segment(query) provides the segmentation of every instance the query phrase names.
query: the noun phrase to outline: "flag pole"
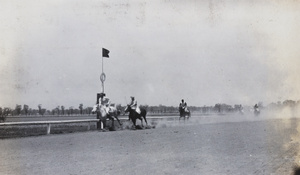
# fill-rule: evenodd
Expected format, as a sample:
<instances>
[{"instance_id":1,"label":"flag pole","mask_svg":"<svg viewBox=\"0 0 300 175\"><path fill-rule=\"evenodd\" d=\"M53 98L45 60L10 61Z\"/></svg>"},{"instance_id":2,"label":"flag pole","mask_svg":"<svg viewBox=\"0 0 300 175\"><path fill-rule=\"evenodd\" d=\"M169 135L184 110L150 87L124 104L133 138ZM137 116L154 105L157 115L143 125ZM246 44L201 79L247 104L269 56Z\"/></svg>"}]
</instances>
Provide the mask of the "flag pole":
<instances>
[{"instance_id":1,"label":"flag pole","mask_svg":"<svg viewBox=\"0 0 300 175\"><path fill-rule=\"evenodd\" d=\"M103 54L102 56L102 76L104 72L103 66L104 68L103 63ZM100 81L102 82L102 93L104 93L104 81Z\"/></svg>"},{"instance_id":2,"label":"flag pole","mask_svg":"<svg viewBox=\"0 0 300 175\"><path fill-rule=\"evenodd\" d=\"M105 57L109 58L109 54L108 56L109 52L110 51L104 48L102 48L102 71L101 76L100 74L100 79L102 83L102 92L104 95L104 82L106 78L106 76L104 72L104 58L103 57Z\"/></svg>"}]
</instances>

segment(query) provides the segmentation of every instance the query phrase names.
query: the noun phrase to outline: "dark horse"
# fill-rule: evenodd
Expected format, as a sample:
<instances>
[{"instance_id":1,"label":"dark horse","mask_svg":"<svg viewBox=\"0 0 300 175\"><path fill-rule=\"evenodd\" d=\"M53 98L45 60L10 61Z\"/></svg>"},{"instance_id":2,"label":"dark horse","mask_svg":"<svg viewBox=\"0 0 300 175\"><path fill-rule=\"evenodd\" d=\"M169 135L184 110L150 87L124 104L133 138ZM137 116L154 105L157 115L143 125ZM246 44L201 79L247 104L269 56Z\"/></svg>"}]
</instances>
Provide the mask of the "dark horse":
<instances>
[{"instance_id":1,"label":"dark horse","mask_svg":"<svg viewBox=\"0 0 300 175\"><path fill-rule=\"evenodd\" d=\"M131 108L130 104L129 106L128 104L127 106L124 111L125 111L125 113L129 112L129 119L131 119L133 123L134 127L136 127L136 119L140 119L141 120L141 124L143 127L143 120L141 119L144 119L146 123L146 125L148 125L147 123L146 116L147 112L144 108L140 108L141 113L140 114L136 112L136 110Z\"/></svg>"},{"instance_id":2,"label":"dark horse","mask_svg":"<svg viewBox=\"0 0 300 175\"><path fill-rule=\"evenodd\" d=\"M260 112L259 108L255 108L254 111L254 115L257 116L261 113Z\"/></svg>"},{"instance_id":3,"label":"dark horse","mask_svg":"<svg viewBox=\"0 0 300 175\"><path fill-rule=\"evenodd\" d=\"M180 115L179 120L182 118L184 118L184 120L187 119L189 119L191 116L189 109L185 108L179 107L179 111Z\"/></svg>"},{"instance_id":4,"label":"dark horse","mask_svg":"<svg viewBox=\"0 0 300 175\"><path fill-rule=\"evenodd\" d=\"M106 128L106 122L107 118L111 120L112 121L112 125L111 127L114 131L114 117L118 122L121 127L122 124L118 117L119 116L121 112L114 107L110 107L109 106L110 110L107 114L105 107L102 105L95 105L93 108L92 112L95 113L97 113L97 119L100 119L101 120L103 124L103 128Z\"/></svg>"}]
</instances>

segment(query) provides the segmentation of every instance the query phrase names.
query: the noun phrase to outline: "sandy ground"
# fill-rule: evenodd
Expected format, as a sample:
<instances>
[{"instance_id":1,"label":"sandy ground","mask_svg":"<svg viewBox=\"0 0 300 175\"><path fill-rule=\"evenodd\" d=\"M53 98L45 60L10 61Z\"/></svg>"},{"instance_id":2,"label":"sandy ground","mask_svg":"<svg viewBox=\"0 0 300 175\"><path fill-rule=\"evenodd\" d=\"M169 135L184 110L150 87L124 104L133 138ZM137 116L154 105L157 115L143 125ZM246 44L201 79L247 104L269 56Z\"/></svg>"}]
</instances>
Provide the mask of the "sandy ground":
<instances>
[{"instance_id":1,"label":"sandy ground","mask_svg":"<svg viewBox=\"0 0 300 175\"><path fill-rule=\"evenodd\" d=\"M188 122L168 121L158 121L156 129L132 130L125 130L110 132L93 131L64 134L0 140L0 174L60 174L67 175L84 174L88 175L101 174L139 175L152 174L210 174L214 175L223 174L276 174L280 175L293 174L293 168L299 164L300 137L299 130L300 119L276 119L268 117L240 116L214 116L216 117L192 118Z\"/></svg>"}]
</instances>

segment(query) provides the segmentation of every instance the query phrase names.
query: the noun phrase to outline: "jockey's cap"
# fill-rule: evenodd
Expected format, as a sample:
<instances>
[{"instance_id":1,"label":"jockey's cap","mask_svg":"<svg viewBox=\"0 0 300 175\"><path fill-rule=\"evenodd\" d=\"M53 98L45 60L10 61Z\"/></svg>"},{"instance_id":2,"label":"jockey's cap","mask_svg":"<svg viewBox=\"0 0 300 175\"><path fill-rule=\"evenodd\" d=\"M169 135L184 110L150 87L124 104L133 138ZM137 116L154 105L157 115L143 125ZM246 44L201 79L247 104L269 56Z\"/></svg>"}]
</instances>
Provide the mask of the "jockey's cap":
<instances>
[{"instance_id":1,"label":"jockey's cap","mask_svg":"<svg viewBox=\"0 0 300 175\"><path fill-rule=\"evenodd\" d=\"M133 99L134 99L134 96L129 97Z\"/></svg>"}]
</instances>

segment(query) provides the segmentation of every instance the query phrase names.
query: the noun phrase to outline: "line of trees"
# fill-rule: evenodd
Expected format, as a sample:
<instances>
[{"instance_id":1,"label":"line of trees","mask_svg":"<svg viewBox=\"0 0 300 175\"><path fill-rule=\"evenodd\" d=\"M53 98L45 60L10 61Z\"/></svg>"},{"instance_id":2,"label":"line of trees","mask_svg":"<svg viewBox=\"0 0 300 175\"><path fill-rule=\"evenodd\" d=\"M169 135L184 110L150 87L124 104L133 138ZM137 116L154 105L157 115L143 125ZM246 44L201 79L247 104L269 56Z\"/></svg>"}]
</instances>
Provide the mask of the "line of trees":
<instances>
[{"instance_id":1,"label":"line of trees","mask_svg":"<svg viewBox=\"0 0 300 175\"><path fill-rule=\"evenodd\" d=\"M76 108L72 106L68 108L62 105L50 110L42 108L42 104L38 104L37 109L31 109L27 104L21 105L16 105L15 110L7 107L4 108L0 107L0 116L7 115L17 116L20 115L41 115L39 116L48 115L91 115L93 107L85 107L82 103ZM242 106L241 104L237 104L233 106L223 103L218 103L213 106L204 106L200 107L194 106L188 106L189 110L193 113L207 114L216 113L221 113L221 114L238 112L242 108L248 110L252 110L254 106ZM146 108L148 114L170 114L170 115L178 113L178 107L161 105L156 106L142 105L140 107ZM262 102L258 103L259 108L264 109L269 109L273 110L276 109L281 109L288 106L291 107L295 107L300 106L300 101L286 100L282 102L278 101L277 103L272 103L264 107ZM114 106L123 113L124 113L125 106L123 106L120 104L111 104Z\"/></svg>"},{"instance_id":2,"label":"line of trees","mask_svg":"<svg viewBox=\"0 0 300 175\"><path fill-rule=\"evenodd\" d=\"M93 108L92 107L88 107L84 108L83 104L79 104L79 108L75 108L72 106L67 109L62 105L63 106L58 106L51 110L50 110L43 108L42 109L42 104L37 105L37 109L29 108L29 106L25 104L24 104L22 109L22 105L16 104L16 108L12 109L8 107L3 107L5 108L0 107L0 116L5 115L10 115L14 116L23 115L29 116L27 115L42 115L40 116L47 115L81 115L86 114L90 115L92 111Z\"/></svg>"}]
</instances>

